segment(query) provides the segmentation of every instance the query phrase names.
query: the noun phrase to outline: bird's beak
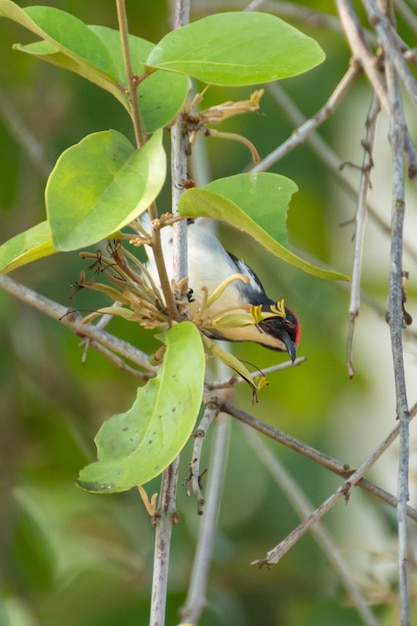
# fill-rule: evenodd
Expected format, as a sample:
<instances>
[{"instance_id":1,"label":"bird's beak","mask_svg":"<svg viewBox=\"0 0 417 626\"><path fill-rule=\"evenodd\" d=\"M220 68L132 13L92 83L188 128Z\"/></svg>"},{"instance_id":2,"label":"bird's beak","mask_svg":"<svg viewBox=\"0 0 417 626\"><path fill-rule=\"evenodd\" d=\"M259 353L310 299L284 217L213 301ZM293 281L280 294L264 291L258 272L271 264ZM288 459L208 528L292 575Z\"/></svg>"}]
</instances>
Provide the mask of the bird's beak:
<instances>
[{"instance_id":1,"label":"bird's beak","mask_svg":"<svg viewBox=\"0 0 417 626\"><path fill-rule=\"evenodd\" d=\"M288 333L284 331L282 335L281 339L285 345L292 362L294 362L296 357L296 346L294 342L291 339Z\"/></svg>"}]
</instances>

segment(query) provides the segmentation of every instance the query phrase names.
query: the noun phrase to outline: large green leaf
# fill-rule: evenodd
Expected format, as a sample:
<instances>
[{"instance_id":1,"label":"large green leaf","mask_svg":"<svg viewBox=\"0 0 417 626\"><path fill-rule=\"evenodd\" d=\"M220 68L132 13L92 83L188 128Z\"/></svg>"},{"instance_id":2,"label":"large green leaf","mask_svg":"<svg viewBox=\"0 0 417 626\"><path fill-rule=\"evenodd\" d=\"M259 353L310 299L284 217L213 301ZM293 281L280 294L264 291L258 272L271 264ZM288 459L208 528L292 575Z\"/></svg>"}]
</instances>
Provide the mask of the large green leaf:
<instances>
[{"instance_id":1,"label":"large green leaf","mask_svg":"<svg viewBox=\"0 0 417 626\"><path fill-rule=\"evenodd\" d=\"M129 101L122 87L127 84L119 31L101 26L88 26L72 15L51 7L29 7L23 10L8 0L0 0L0 14L16 21L36 34L44 41L14 46L19 50L78 74L111 93L130 111ZM186 76L157 72L141 83L138 92L141 113L145 131L149 133L167 125L177 114L183 105L188 93L188 80ZM142 75L144 71L143 63L155 45L141 38L130 35L129 40L133 70L138 75Z\"/></svg>"},{"instance_id":2,"label":"large green leaf","mask_svg":"<svg viewBox=\"0 0 417 626\"><path fill-rule=\"evenodd\" d=\"M52 243L52 237L49 222L45 221L15 236L0 246L0 273L5 273L21 266L57 252Z\"/></svg>"},{"instance_id":3,"label":"large green leaf","mask_svg":"<svg viewBox=\"0 0 417 626\"><path fill-rule=\"evenodd\" d=\"M288 208L293 194L298 191L298 186L290 179L279 174L261 172L263 173L246 173L215 180L204 186L204 189L230 200L244 211L244 213L253 219L257 225L267 232L284 247L289 248L286 224Z\"/></svg>"},{"instance_id":4,"label":"large green leaf","mask_svg":"<svg viewBox=\"0 0 417 626\"><path fill-rule=\"evenodd\" d=\"M204 350L199 332L191 322L183 322L171 328L166 337L167 347L163 363L157 377L148 381L144 387L138 389L137 397L132 407L124 414L115 415L103 424L95 439L98 451L98 460L82 470L77 481L81 488L91 492L100 493L120 492L145 483L161 473L178 455L191 435L199 410L202 396L205 364Z\"/></svg>"},{"instance_id":5,"label":"large green leaf","mask_svg":"<svg viewBox=\"0 0 417 626\"><path fill-rule=\"evenodd\" d=\"M189 217L208 217L224 221L252 236L256 240L277 257L298 268L314 276L328 279L349 280L349 277L314 266L292 252L278 241L266 230L257 224L245 210L245 207L241 207L225 197L215 194L203 188L194 188L186 191L182 194L179 204L179 211L181 215Z\"/></svg>"},{"instance_id":6,"label":"large green leaf","mask_svg":"<svg viewBox=\"0 0 417 626\"><path fill-rule=\"evenodd\" d=\"M146 61L146 65L149 70L158 69L182 73L193 76L207 83L222 85L248 85L271 81L297 75L321 63L325 56L318 43L277 17L265 13L249 12L226 12L209 16L167 34L154 48Z\"/></svg>"},{"instance_id":7,"label":"large green leaf","mask_svg":"<svg viewBox=\"0 0 417 626\"><path fill-rule=\"evenodd\" d=\"M181 109L188 95L188 77L183 75L157 71L141 83L138 90L138 95L141 115L145 131L150 133L169 124L175 117ZM116 77L119 84L126 85L127 81L119 31L101 26L90 26L89 28L100 37L103 43L109 51L115 63L117 72ZM153 43L130 34L129 43L133 70L135 74L139 76L145 72L143 64L153 47Z\"/></svg>"},{"instance_id":8,"label":"large green leaf","mask_svg":"<svg viewBox=\"0 0 417 626\"><path fill-rule=\"evenodd\" d=\"M57 249L65 251L78 249L95 243L110 236L138 216L154 201L165 180L166 168L165 152L162 145L162 131L157 131L147 143L139 150L134 149L126 137L113 129L89 135L80 142L66 150L59 158L49 178L46 188L46 206L54 244Z\"/></svg>"},{"instance_id":9,"label":"large green leaf","mask_svg":"<svg viewBox=\"0 0 417 626\"><path fill-rule=\"evenodd\" d=\"M62 60L62 65L81 74L93 82L112 92L123 103L125 99L114 77L115 67L111 56L99 37L82 22L75 17L63 11L50 7L29 7L23 10L10 0L0 0L0 16L6 17L18 23L35 34L41 39L49 43L49 48L44 46L42 54L46 57L51 54L53 49L59 52L58 58ZM67 57L66 61L61 58Z\"/></svg>"}]
</instances>

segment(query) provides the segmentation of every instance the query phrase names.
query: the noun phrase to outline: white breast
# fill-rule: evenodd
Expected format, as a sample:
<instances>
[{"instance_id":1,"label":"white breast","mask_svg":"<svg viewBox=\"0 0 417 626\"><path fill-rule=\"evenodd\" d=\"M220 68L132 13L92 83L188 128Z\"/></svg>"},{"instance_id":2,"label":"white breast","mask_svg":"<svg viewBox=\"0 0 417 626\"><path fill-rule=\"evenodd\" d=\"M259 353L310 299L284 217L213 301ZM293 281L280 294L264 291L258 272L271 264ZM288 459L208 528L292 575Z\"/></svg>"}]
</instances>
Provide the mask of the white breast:
<instances>
[{"instance_id":1,"label":"white breast","mask_svg":"<svg viewBox=\"0 0 417 626\"><path fill-rule=\"evenodd\" d=\"M237 273L246 274L244 263L237 266L215 236L207 229L193 222L187 227L188 239L188 284L192 292L192 297L194 301L190 303L189 311L192 316L199 308L203 295L202 287L206 287L210 296L226 278ZM226 308L240 304L241 300L239 291L236 285L237 280L230 284L222 295L210 308L210 313L215 313ZM172 227L162 228L161 235L162 245L165 262L169 278L173 278L172 253ZM147 267L156 285L160 285L152 250L147 246L147 251L149 262Z\"/></svg>"}]
</instances>

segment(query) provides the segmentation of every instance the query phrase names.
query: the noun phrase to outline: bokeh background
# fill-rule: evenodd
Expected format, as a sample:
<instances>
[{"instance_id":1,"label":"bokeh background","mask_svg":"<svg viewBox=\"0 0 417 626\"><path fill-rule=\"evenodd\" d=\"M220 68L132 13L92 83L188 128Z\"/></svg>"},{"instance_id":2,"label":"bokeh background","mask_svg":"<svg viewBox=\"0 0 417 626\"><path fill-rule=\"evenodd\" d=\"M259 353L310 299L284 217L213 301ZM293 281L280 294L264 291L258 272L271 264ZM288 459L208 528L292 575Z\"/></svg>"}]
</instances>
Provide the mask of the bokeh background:
<instances>
[{"instance_id":1,"label":"bokeh background","mask_svg":"<svg viewBox=\"0 0 417 626\"><path fill-rule=\"evenodd\" d=\"M1 504L0 543L0 626L130 626L148 623L154 531L137 493L93 497L79 490L73 482L81 468L95 458L94 434L105 419L128 408L136 394L137 380L90 350L84 364L78 339L65 328L0 291L0 482ZM389 270L389 237L372 218L368 221L362 286L366 295L356 325L354 348L355 377L349 381L346 364L349 285L318 280L280 262L240 234L222 228L221 235L228 248L253 266L271 297L282 298L298 313L303 331L299 354L307 357L305 364L271 375L258 404L252 405L250 389L242 385L235 391L234 402L249 413L353 466L357 466L395 425L395 401L388 325L384 322ZM230 441L223 496L208 592L208 605L200 626L276 626L292 624L314 626L354 626L363 624L326 557L311 535L304 537L273 570L259 570L249 562L261 557L300 522L289 500L270 475L240 426L230 418ZM61 152L92 132L114 128L134 139L127 114L111 96L78 77L11 50L13 42L28 43L34 38L12 21L0 21L0 242L45 219L44 192L47 175ZM291 204L288 221L289 238L296 251L350 274L354 240L355 199L326 168L310 147L304 144L277 163L271 170L292 178L300 187ZM381 624L397 624L396 591L396 512L369 495L355 489L348 504L341 502L323 519ZM317 39L328 57L320 67L295 79L282 81L281 86L308 118L323 105L348 67L350 55L345 39L330 20L320 24L297 17L295 3L277 3L294 8L286 20ZM372 93L362 76L332 118L320 128L320 134L358 181L366 119ZM98 308L105 301L84 291L71 301L71 285L85 266L76 253L55 255L13 272L12 278L63 304L86 309ZM178 498L180 520L173 537L167 624L179 623L179 608L184 604L200 520L193 500L180 488ZM262 101L262 113L229 119L221 129L246 134L256 145L262 158L288 137L294 129L268 90ZM340 485L340 479L278 444L267 444L316 507ZM170 28L170 8L165 0L143 0L127 3L131 32L156 43ZM250 165L248 151L240 144L209 138L205 143L208 179L239 173ZM372 195L385 221L390 219L390 167L386 120L379 124ZM62 1L45 3L70 12L87 23L117 27L114 0ZM115 318L107 329L149 352L159 345L148 332ZM370 477L395 494L397 449L394 444L372 471ZM286 358L256 346L238 345L233 352L263 369ZM413 325L404 340L410 404L415 401L416 339ZM252 89L209 89L204 105L248 98ZM406 255L404 265L411 275L408 285L408 310L416 317L416 259ZM34 161L10 124L11 115L22 133L33 136L42 151ZM406 234L415 250L415 190L409 189ZM194 19L233 3L192 2ZM330 3L311 0L307 7L336 14ZM180 476L186 476L190 447L183 454ZM169 192L165 190L159 204L161 210L169 210ZM405 40L411 37L406 23L400 17L400 30ZM205 462L208 467L212 433L205 444ZM158 490L158 480L147 486L149 494ZM412 442L411 461L414 469L416 449ZM410 535L416 537L415 523L411 524ZM412 577L411 594L417 591Z\"/></svg>"}]
</instances>

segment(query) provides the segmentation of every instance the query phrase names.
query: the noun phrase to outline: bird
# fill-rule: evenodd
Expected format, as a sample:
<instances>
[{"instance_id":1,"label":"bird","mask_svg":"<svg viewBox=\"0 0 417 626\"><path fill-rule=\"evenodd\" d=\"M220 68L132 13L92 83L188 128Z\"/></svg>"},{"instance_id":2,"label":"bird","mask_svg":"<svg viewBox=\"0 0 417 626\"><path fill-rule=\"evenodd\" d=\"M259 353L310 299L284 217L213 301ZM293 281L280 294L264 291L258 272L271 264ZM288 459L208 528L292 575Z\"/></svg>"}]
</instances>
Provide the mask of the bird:
<instances>
[{"instance_id":1,"label":"bird","mask_svg":"<svg viewBox=\"0 0 417 626\"><path fill-rule=\"evenodd\" d=\"M213 325L209 323L202 324L201 332L213 339L235 342L254 342L274 351L287 352L293 363L296 357L296 350L300 341L301 331L297 316L291 309L283 305L277 309L277 302L268 297L260 280L253 270L242 260L226 250L212 231L198 222L189 219L187 229L188 251L188 312L190 320L199 312L204 301L204 293L210 298L222 282L230 280L230 282L221 294L204 312L205 319L214 320L227 310L235 314L244 313L248 315L251 306L263 312L259 321L236 326L229 324ZM173 235L171 225L161 229L161 244L168 276L171 281L173 277ZM159 278L151 247L146 246L148 261L146 267L155 284L159 286ZM230 278L239 275L234 279Z\"/></svg>"}]
</instances>

